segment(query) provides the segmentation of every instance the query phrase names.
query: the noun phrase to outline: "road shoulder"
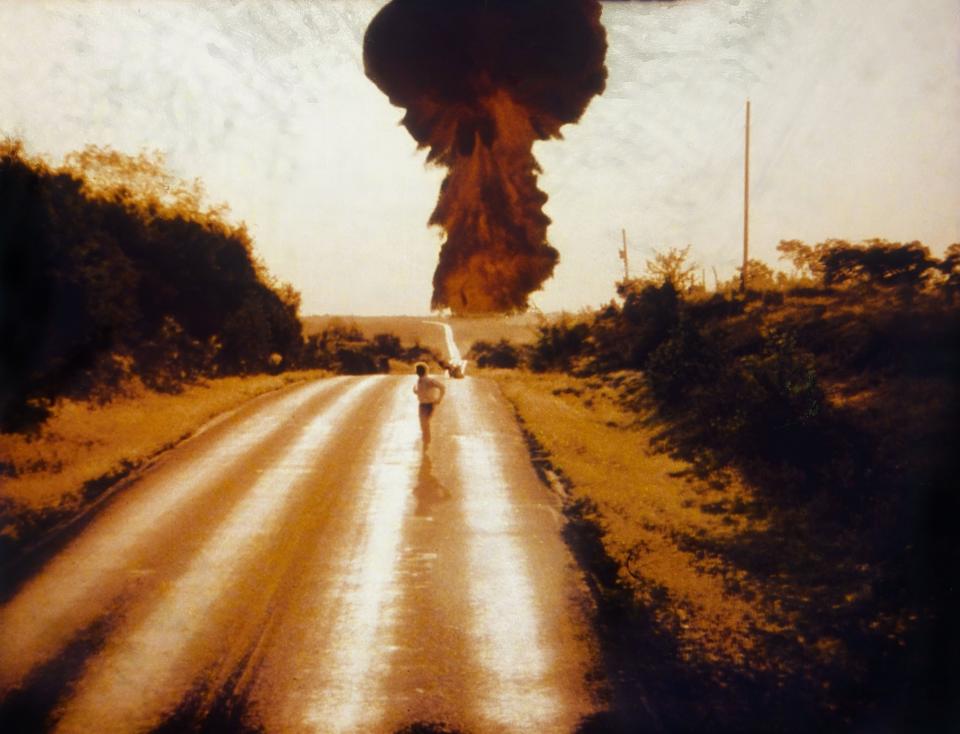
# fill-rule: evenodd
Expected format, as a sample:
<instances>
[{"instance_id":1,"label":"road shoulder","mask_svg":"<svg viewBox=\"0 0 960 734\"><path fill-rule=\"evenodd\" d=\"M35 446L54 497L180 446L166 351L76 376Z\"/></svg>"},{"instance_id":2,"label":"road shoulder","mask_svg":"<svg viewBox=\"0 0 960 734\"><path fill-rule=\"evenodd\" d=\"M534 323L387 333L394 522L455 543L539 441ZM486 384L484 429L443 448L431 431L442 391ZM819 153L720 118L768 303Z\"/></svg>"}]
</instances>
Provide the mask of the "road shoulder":
<instances>
[{"instance_id":1,"label":"road shoulder","mask_svg":"<svg viewBox=\"0 0 960 734\"><path fill-rule=\"evenodd\" d=\"M92 512L136 473L208 425L260 397L324 375L319 370L247 377L234 377L203 381L175 394L142 391L101 404L66 400L57 405L52 416L35 435L0 434L0 464L4 472L0 484L0 552L6 585L11 568L20 566L40 547Z\"/></svg>"}]
</instances>

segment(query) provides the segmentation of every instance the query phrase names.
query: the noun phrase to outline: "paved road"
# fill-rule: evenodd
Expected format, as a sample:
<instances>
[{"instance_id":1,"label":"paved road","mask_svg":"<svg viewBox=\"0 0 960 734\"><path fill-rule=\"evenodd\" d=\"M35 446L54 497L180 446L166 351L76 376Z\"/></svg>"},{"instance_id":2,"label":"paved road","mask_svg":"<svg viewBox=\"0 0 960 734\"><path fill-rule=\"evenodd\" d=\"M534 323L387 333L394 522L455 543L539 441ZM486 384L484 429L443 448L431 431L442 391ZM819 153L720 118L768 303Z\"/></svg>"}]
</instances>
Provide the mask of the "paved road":
<instances>
[{"instance_id":1,"label":"paved road","mask_svg":"<svg viewBox=\"0 0 960 734\"><path fill-rule=\"evenodd\" d=\"M449 324L444 322L430 321L426 321L423 323L433 324L439 326L443 331L448 361L452 364L462 364L463 360L455 341L452 329Z\"/></svg>"},{"instance_id":2,"label":"paved road","mask_svg":"<svg viewBox=\"0 0 960 734\"><path fill-rule=\"evenodd\" d=\"M596 708L597 653L585 619L588 602L561 536L557 505L536 478L509 409L493 384L481 379L452 380L434 421L434 440L427 455L421 452L412 375L324 379L257 399L173 450L125 491L0 609L0 730L13 731L14 720L32 731L87 732L183 731L205 721L207 729L279 732L395 732L415 722L442 722L451 729L473 732L569 732Z\"/></svg>"}]
</instances>

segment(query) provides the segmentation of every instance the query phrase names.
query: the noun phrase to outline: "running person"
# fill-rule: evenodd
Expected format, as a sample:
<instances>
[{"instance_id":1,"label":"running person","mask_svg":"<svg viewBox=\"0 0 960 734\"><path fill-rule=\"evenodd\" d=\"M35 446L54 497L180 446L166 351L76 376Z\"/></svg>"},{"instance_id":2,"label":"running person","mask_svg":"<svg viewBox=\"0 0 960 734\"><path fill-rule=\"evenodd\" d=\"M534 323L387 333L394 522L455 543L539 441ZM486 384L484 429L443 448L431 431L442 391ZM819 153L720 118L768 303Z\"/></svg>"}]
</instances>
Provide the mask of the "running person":
<instances>
[{"instance_id":1,"label":"running person","mask_svg":"<svg viewBox=\"0 0 960 734\"><path fill-rule=\"evenodd\" d=\"M420 362L414 366L419 379L413 389L418 398L419 404L419 417L423 440L424 450L430 444L430 420L436 405L440 403L445 395L445 387L442 382L429 376L427 370L427 364Z\"/></svg>"}]
</instances>

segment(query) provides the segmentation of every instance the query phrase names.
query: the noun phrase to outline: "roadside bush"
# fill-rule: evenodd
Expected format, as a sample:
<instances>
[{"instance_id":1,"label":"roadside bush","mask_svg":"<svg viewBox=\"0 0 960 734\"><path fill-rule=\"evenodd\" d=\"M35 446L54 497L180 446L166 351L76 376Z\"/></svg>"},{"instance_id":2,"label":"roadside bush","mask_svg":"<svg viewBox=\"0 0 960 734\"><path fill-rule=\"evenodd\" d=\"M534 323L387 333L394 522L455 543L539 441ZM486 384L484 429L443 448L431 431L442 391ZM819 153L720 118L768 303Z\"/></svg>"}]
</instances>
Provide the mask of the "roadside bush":
<instances>
[{"instance_id":1,"label":"roadside bush","mask_svg":"<svg viewBox=\"0 0 960 734\"><path fill-rule=\"evenodd\" d=\"M538 326L538 337L531 350L530 365L533 370L539 372L550 370L569 371L575 359L585 356L588 352L588 338L590 334L590 326L584 322L571 322L567 317L556 322Z\"/></svg>"},{"instance_id":2,"label":"roadside bush","mask_svg":"<svg viewBox=\"0 0 960 734\"><path fill-rule=\"evenodd\" d=\"M689 403L689 397L694 390L698 394L703 386L717 381L724 361L718 345L703 335L689 319L681 319L665 341L654 349L645 363L645 374L654 396L667 408L675 408Z\"/></svg>"},{"instance_id":3,"label":"roadside bush","mask_svg":"<svg viewBox=\"0 0 960 734\"><path fill-rule=\"evenodd\" d=\"M717 321L741 315L746 307L745 299L733 297L726 293L715 293L708 298L687 302L683 305L687 313L695 323L704 323L708 321Z\"/></svg>"},{"instance_id":4,"label":"roadside bush","mask_svg":"<svg viewBox=\"0 0 960 734\"><path fill-rule=\"evenodd\" d=\"M110 355L125 355L133 359L125 378L138 377L154 388L171 390L200 374L260 372L269 369L270 354L280 354L285 365L297 362L302 343L298 293L272 279L253 255L253 244L245 227L224 221L225 208L204 207L200 186L178 182L164 171L161 158L127 155L92 147L68 157L66 165L55 169L25 154L19 141L0 142L0 344L0 430L16 430L27 425L26 416L43 417L46 408L62 396L103 398L118 382Z\"/></svg>"},{"instance_id":5,"label":"roadside bush","mask_svg":"<svg viewBox=\"0 0 960 734\"><path fill-rule=\"evenodd\" d=\"M624 321L621 309L616 303L612 302L596 313L591 324L587 347L589 351L590 363L590 371L597 373L612 372L627 369L631 362L631 347L628 337L628 328ZM623 288L622 283L617 289Z\"/></svg>"},{"instance_id":6,"label":"roadside bush","mask_svg":"<svg viewBox=\"0 0 960 734\"><path fill-rule=\"evenodd\" d=\"M793 334L775 329L762 329L758 345L737 356L724 337L708 336L688 318L683 317L667 339L650 354L645 366L644 377L663 415L671 417L676 428L670 433L679 448L736 465L754 475L759 469L768 479L775 474L780 480L765 483L788 493L800 489L799 485L816 473L818 460L828 459L824 438L828 421L826 401L818 379L814 356L799 346Z\"/></svg>"},{"instance_id":7,"label":"roadside bush","mask_svg":"<svg viewBox=\"0 0 960 734\"><path fill-rule=\"evenodd\" d=\"M718 440L736 445L740 456L754 456L764 461L778 463L785 462L798 468L807 469L812 461L816 460L815 450L822 448L817 437L825 418L824 395L818 380L813 356L799 347L792 335L774 330L765 334L761 353L744 356L729 367L715 388L723 409L714 425L720 428Z\"/></svg>"},{"instance_id":8,"label":"roadside bush","mask_svg":"<svg viewBox=\"0 0 960 734\"><path fill-rule=\"evenodd\" d=\"M381 370L378 362L369 352L355 348L341 348L336 353L334 366L337 373L351 375L374 374Z\"/></svg>"},{"instance_id":9,"label":"roadside bush","mask_svg":"<svg viewBox=\"0 0 960 734\"><path fill-rule=\"evenodd\" d=\"M488 367L512 369L518 367L521 362L521 350L505 338L496 343L492 343L481 340L474 343L471 347L468 356L480 367Z\"/></svg>"},{"instance_id":10,"label":"roadside bush","mask_svg":"<svg viewBox=\"0 0 960 734\"><path fill-rule=\"evenodd\" d=\"M627 362L622 367L637 369L642 368L653 351L659 347L678 326L681 314L681 301L678 291L669 279L659 285L624 284L618 290L624 299L622 318L624 323L627 352Z\"/></svg>"},{"instance_id":11,"label":"roadside bush","mask_svg":"<svg viewBox=\"0 0 960 734\"><path fill-rule=\"evenodd\" d=\"M405 348L399 337L390 333L380 333L367 340L357 326L340 322L332 324L319 333L310 335L305 341L299 363L304 367L324 369L340 374L358 375L363 374L386 373L390 371L390 360L394 359L411 363L422 360L438 362L436 355L430 350L417 344Z\"/></svg>"},{"instance_id":12,"label":"roadside bush","mask_svg":"<svg viewBox=\"0 0 960 734\"><path fill-rule=\"evenodd\" d=\"M400 359L403 354L403 346L399 337L390 333L379 333L374 335L371 346L374 352L379 355L387 358Z\"/></svg>"}]
</instances>

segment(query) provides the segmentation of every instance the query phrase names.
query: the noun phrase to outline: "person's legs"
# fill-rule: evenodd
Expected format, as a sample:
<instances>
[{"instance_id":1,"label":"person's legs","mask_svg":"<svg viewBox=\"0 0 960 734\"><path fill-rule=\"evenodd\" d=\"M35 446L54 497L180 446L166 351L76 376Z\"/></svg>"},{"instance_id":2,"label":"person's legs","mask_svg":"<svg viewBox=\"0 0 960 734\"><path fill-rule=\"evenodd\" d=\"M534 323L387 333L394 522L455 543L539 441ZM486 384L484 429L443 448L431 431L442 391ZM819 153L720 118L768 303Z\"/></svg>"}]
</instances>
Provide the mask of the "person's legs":
<instances>
[{"instance_id":1,"label":"person's legs","mask_svg":"<svg viewBox=\"0 0 960 734\"><path fill-rule=\"evenodd\" d=\"M428 403L421 403L419 406L419 416L424 449L429 445L431 436L430 433L430 421L433 409L433 405Z\"/></svg>"}]
</instances>

